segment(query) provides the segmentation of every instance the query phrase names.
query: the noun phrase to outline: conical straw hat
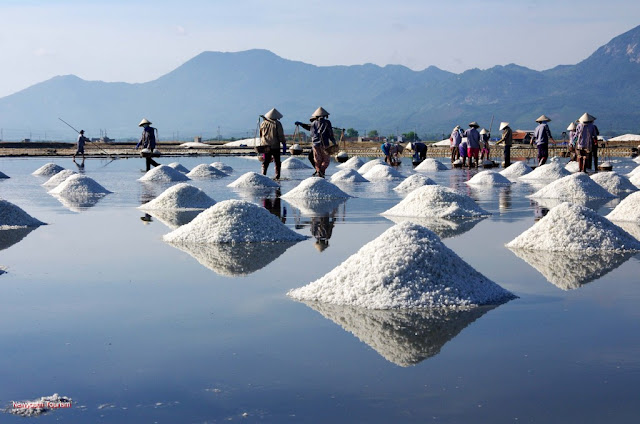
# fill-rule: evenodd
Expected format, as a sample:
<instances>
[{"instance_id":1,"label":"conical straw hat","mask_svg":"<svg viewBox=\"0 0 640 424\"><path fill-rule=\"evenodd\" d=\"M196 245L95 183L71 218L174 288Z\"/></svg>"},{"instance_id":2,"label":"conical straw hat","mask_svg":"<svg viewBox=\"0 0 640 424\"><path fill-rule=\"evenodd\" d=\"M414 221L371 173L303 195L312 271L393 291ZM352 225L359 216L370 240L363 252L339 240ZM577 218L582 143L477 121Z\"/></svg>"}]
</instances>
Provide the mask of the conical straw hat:
<instances>
[{"instance_id":1,"label":"conical straw hat","mask_svg":"<svg viewBox=\"0 0 640 424\"><path fill-rule=\"evenodd\" d=\"M138 126L142 126L146 124L149 125L153 124L145 118L143 118L141 122L140 122Z\"/></svg>"},{"instance_id":2,"label":"conical straw hat","mask_svg":"<svg viewBox=\"0 0 640 424\"><path fill-rule=\"evenodd\" d=\"M277 120L282 118L284 116L275 108L273 108L265 114L265 118L272 120Z\"/></svg>"},{"instance_id":3,"label":"conical straw hat","mask_svg":"<svg viewBox=\"0 0 640 424\"><path fill-rule=\"evenodd\" d=\"M576 127L575 122L571 122L569 126L567 128L568 131L572 131L576 129Z\"/></svg>"},{"instance_id":4,"label":"conical straw hat","mask_svg":"<svg viewBox=\"0 0 640 424\"><path fill-rule=\"evenodd\" d=\"M481 132L480 130L480 134L486 134L488 133L485 128L482 128Z\"/></svg>"},{"instance_id":5,"label":"conical straw hat","mask_svg":"<svg viewBox=\"0 0 640 424\"><path fill-rule=\"evenodd\" d=\"M316 109L316 110L312 115L312 117L328 117L329 115L329 114L324 108L320 107Z\"/></svg>"},{"instance_id":6,"label":"conical straw hat","mask_svg":"<svg viewBox=\"0 0 640 424\"><path fill-rule=\"evenodd\" d=\"M478 128L479 126L479 125L476 121L472 121L474 122L469 123L469 127L471 127Z\"/></svg>"},{"instance_id":7,"label":"conical straw hat","mask_svg":"<svg viewBox=\"0 0 640 424\"><path fill-rule=\"evenodd\" d=\"M538 119L537 117L536 122L550 122L551 120L551 119L547 117L547 116L543 114Z\"/></svg>"},{"instance_id":8,"label":"conical straw hat","mask_svg":"<svg viewBox=\"0 0 640 424\"><path fill-rule=\"evenodd\" d=\"M509 122L501 122L499 129L500 130L502 130L508 126L509 126Z\"/></svg>"},{"instance_id":9,"label":"conical straw hat","mask_svg":"<svg viewBox=\"0 0 640 424\"><path fill-rule=\"evenodd\" d=\"M460 125L456 125L453 130L457 130L456 131L460 129Z\"/></svg>"},{"instance_id":10,"label":"conical straw hat","mask_svg":"<svg viewBox=\"0 0 640 424\"><path fill-rule=\"evenodd\" d=\"M585 123L590 122L592 122L596 120L596 118L589 114L585 112L579 119L579 122Z\"/></svg>"}]
</instances>

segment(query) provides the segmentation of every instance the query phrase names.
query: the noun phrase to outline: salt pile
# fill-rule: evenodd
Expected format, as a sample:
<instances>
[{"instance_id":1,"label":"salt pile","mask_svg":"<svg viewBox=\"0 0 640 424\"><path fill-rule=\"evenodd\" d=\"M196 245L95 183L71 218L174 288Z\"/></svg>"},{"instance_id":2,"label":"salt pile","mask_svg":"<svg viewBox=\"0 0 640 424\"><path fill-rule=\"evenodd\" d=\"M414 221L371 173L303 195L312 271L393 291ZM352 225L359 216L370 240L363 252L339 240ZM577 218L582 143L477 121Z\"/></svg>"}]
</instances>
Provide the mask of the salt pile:
<instances>
[{"instance_id":1,"label":"salt pile","mask_svg":"<svg viewBox=\"0 0 640 424\"><path fill-rule=\"evenodd\" d=\"M345 162L341 164L337 165L337 168L346 169L357 169L361 167L365 164L365 161L361 158L357 156L354 156Z\"/></svg>"},{"instance_id":2,"label":"salt pile","mask_svg":"<svg viewBox=\"0 0 640 424\"><path fill-rule=\"evenodd\" d=\"M47 163L32 173L32 175L47 176L51 176L65 169L61 166L57 165L53 163Z\"/></svg>"},{"instance_id":3,"label":"salt pile","mask_svg":"<svg viewBox=\"0 0 640 424\"><path fill-rule=\"evenodd\" d=\"M300 241L306 238L284 225L279 219L264 208L250 202L239 200L227 200L218 203L203 212L189 223L163 236L164 241L174 243L236 243Z\"/></svg>"},{"instance_id":4,"label":"salt pile","mask_svg":"<svg viewBox=\"0 0 640 424\"><path fill-rule=\"evenodd\" d=\"M570 175L570 172L565 169L560 162L556 161L551 161L553 162L540 166L536 167L533 171L527 174L520 176L519 180L554 180Z\"/></svg>"},{"instance_id":5,"label":"salt pile","mask_svg":"<svg viewBox=\"0 0 640 424\"><path fill-rule=\"evenodd\" d=\"M12 405L6 409L6 412L23 417L32 417L46 414L54 410L61 409L71 408L72 404L72 398L55 393L50 396L45 396L35 400L13 401L9 404Z\"/></svg>"},{"instance_id":6,"label":"salt pile","mask_svg":"<svg viewBox=\"0 0 640 424\"><path fill-rule=\"evenodd\" d=\"M592 175L591 179L610 193L615 196L619 195L620 193L633 192L637 191L639 189L634 185L633 185L629 179L612 171L607 172L600 172Z\"/></svg>"},{"instance_id":7,"label":"salt pile","mask_svg":"<svg viewBox=\"0 0 640 424\"><path fill-rule=\"evenodd\" d=\"M146 209L150 210L157 209L178 209L183 210L206 209L217 203L202 190L186 183L180 183L167 189L159 196L155 199L139 207L139 209Z\"/></svg>"},{"instance_id":8,"label":"salt pile","mask_svg":"<svg viewBox=\"0 0 640 424\"><path fill-rule=\"evenodd\" d=\"M372 168L377 165L382 165L389 166L384 160L380 159L375 159L367 162L360 167L357 171L362 175L366 173ZM344 163L348 163L348 161Z\"/></svg>"},{"instance_id":9,"label":"salt pile","mask_svg":"<svg viewBox=\"0 0 640 424\"><path fill-rule=\"evenodd\" d=\"M322 199L341 198L349 198L350 196L335 185L322 178L316 177L311 177L304 180L296 187L282 196L283 199L300 198Z\"/></svg>"},{"instance_id":10,"label":"salt pile","mask_svg":"<svg viewBox=\"0 0 640 424\"><path fill-rule=\"evenodd\" d=\"M466 182L466 184L471 185L496 186L508 186L512 184L512 182L504 176L497 172L488 170L479 172Z\"/></svg>"},{"instance_id":11,"label":"salt pile","mask_svg":"<svg viewBox=\"0 0 640 424\"><path fill-rule=\"evenodd\" d=\"M232 167L221 162L214 162L210 165L228 174L234 171Z\"/></svg>"},{"instance_id":12,"label":"salt pile","mask_svg":"<svg viewBox=\"0 0 640 424\"><path fill-rule=\"evenodd\" d=\"M631 177L640 173L640 166L637 166L631 171L627 174L626 175L627 177Z\"/></svg>"},{"instance_id":13,"label":"salt pile","mask_svg":"<svg viewBox=\"0 0 640 424\"><path fill-rule=\"evenodd\" d=\"M385 217L397 224L404 222L411 222L423 226L434 232L436 235L442 239L450 238L459 236L471 230L480 222L487 217L463 218L429 218L409 217L387 216Z\"/></svg>"},{"instance_id":14,"label":"salt pile","mask_svg":"<svg viewBox=\"0 0 640 424\"><path fill-rule=\"evenodd\" d=\"M48 180L44 183L41 185L45 186L49 186L54 187L60 184L72 175L76 174L76 172L71 170L65 169L55 174Z\"/></svg>"},{"instance_id":15,"label":"salt pile","mask_svg":"<svg viewBox=\"0 0 640 424\"><path fill-rule=\"evenodd\" d=\"M257 188L261 189L266 188L275 188L280 187L279 184L268 177L254 172L247 172L241 176L233 182L227 185L227 187L236 188Z\"/></svg>"},{"instance_id":16,"label":"salt pile","mask_svg":"<svg viewBox=\"0 0 640 424\"><path fill-rule=\"evenodd\" d=\"M382 213L382 215L389 216L396 216L440 218L467 217L477 217L490 215L490 213L481 208L473 199L452 189L437 185L428 185L417 189L408 194L406 198L397 205Z\"/></svg>"},{"instance_id":17,"label":"salt pile","mask_svg":"<svg viewBox=\"0 0 640 424\"><path fill-rule=\"evenodd\" d=\"M200 164L195 167L189 172L185 175L188 177L191 178L218 178L228 176L226 173L208 164Z\"/></svg>"},{"instance_id":18,"label":"salt pile","mask_svg":"<svg viewBox=\"0 0 640 424\"><path fill-rule=\"evenodd\" d=\"M145 175L140 178L139 181L152 182L169 182L186 181L190 179L187 176L181 172L173 168L166 165L160 165L146 172Z\"/></svg>"},{"instance_id":19,"label":"salt pile","mask_svg":"<svg viewBox=\"0 0 640 424\"><path fill-rule=\"evenodd\" d=\"M404 180L404 181L394 188L395 191L402 192L407 192L412 191L420 187L427 185L436 185L436 182L430 178L420 174L413 174Z\"/></svg>"},{"instance_id":20,"label":"salt pile","mask_svg":"<svg viewBox=\"0 0 640 424\"><path fill-rule=\"evenodd\" d=\"M103 195L111 192L91 178L81 174L76 174L69 177L56 187L49 191L50 194L54 194L62 196L75 196L98 195Z\"/></svg>"},{"instance_id":21,"label":"salt pile","mask_svg":"<svg viewBox=\"0 0 640 424\"><path fill-rule=\"evenodd\" d=\"M376 181L384 180L388 181L391 180L402 179L405 177L394 168L386 165L382 165L378 164L370 168L367 172L363 174L363 177L370 181L378 180Z\"/></svg>"},{"instance_id":22,"label":"salt pile","mask_svg":"<svg viewBox=\"0 0 640 424\"><path fill-rule=\"evenodd\" d=\"M46 224L32 217L22 209L16 205L1 198L0 199L0 230L14 229L28 227L35 227Z\"/></svg>"},{"instance_id":23,"label":"salt pile","mask_svg":"<svg viewBox=\"0 0 640 424\"><path fill-rule=\"evenodd\" d=\"M524 161L518 161L513 163L508 167L499 172L502 175L510 179L516 179L533 171Z\"/></svg>"},{"instance_id":24,"label":"salt pile","mask_svg":"<svg viewBox=\"0 0 640 424\"><path fill-rule=\"evenodd\" d=\"M365 182L369 181L365 178L354 169L349 168L339 171L332 175L330 179L332 183L344 183Z\"/></svg>"},{"instance_id":25,"label":"salt pile","mask_svg":"<svg viewBox=\"0 0 640 424\"><path fill-rule=\"evenodd\" d=\"M640 164L640 156L639 156L635 158L632 160L636 163Z\"/></svg>"},{"instance_id":26,"label":"salt pile","mask_svg":"<svg viewBox=\"0 0 640 424\"><path fill-rule=\"evenodd\" d=\"M4 173L0 171L0 179L6 179L11 178L5 174Z\"/></svg>"},{"instance_id":27,"label":"salt pile","mask_svg":"<svg viewBox=\"0 0 640 424\"><path fill-rule=\"evenodd\" d=\"M530 198L571 199L595 199L611 198L616 197L600 186L585 173L578 173L569 175L551 183L529 196Z\"/></svg>"},{"instance_id":28,"label":"salt pile","mask_svg":"<svg viewBox=\"0 0 640 424\"><path fill-rule=\"evenodd\" d=\"M580 171L579 163L576 161L569 161L565 167L566 170L572 173L575 173Z\"/></svg>"},{"instance_id":29,"label":"salt pile","mask_svg":"<svg viewBox=\"0 0 640 424\"><path fill-rule=\"evenodd\" d=\"M185 174L189 172L189 169L177 162L174 162L167 165L168 166L180 172L185 173Z\"/></svg>"},{"instance_id":30,"label":"salt pile","mask_svg":"<svg viewBox=\"0 0 640 424\"><path fill-rule=\"evenodd\" d=\"M417 171L425 171L429 172L438 171L443 171L448 169L444 164L432 158L427 158L414 168Z\"/></svg>"},{"instance_id":31,"label":"salt pile","mask_svg":"<svg viewBox=\"0 0 640 424\"><path fill-rule=\"evenodd\" d=\"M621 201L606 217L608 219L612 221L628 221L635 222L640 224L640 192L636 192L631 194Z\"/></svg>"},{"instance_id":32,"label":"salt pile","mask_svg":"<svg viewBox=\"0 0 640 424\"><path fill-rule=\"evenodd\" d=\"M543 250L548 251L635 251L640 250L640 242L623 230L598 214L594 211L586 207L565 202L550 210L546 215L530 228L510 242L505 245L511 249Z\"/></svg>"},{"instance_id":33,"label":"salt pile","mask_svg":"<svg viewBox=\"0 0 640 424\"><path fill-rule=\"evenodd\" d=\"M311 169L312 167L306 163L299 159L294 157L290 157L283 161L281 165L281 169L289 169L287 170L296 169Z\"/></svg>"},{"instance_id":34,"label":"salt pile","mask_svg":"<svg viewBox=\"0 0 640 424\"><path fill-rule=\"evenodd\" d=\"M144 211L148 217L154 218L172 230L174 230L193 221L204 209L148 209L143 205L138 208ZM152 222L144 220L144 223Z\"/></svg>"},{"instance_id":35,"label":"salt pile","mask_svg":"<svg viewBox=\"0 0 640 424\"><path fill-rule=\"evenodd\" d=\"M289 291L288 295L295 299L361 307L369 309L441 308L467 308L480 305L499 304L515 298L513 294L505 290L475 270L441 242L435 234L426 228L412 223L403 223L390 228L377 238L364 246L340 265L323 277L303 287Z\"/></svg>"},{"instance_id":36,"label":"salt pile","mask_svg":"<svg viewBox=\"0 0 640 424\"><path fill-rule=\"evenodd\" d=\"M634 175L630 177L630 182L636 186L636 187L640 187L640 173L635 175Z\"/></svg>"}]
</instances>

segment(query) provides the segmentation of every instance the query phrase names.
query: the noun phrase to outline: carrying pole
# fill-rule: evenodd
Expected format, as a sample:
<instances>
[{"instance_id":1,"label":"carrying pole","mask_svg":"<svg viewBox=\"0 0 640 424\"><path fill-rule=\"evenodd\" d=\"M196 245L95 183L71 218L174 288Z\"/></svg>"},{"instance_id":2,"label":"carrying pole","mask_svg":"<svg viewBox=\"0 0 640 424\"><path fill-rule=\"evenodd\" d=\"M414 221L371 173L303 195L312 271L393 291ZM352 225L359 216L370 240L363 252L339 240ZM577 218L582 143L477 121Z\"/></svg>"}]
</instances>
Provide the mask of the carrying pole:
<instances>
[{"instance_id":1,"label":"carrying pole","mask_svg":"<svg viewBox=\"0 0 640 424\"><path fill-rule=\"evenodd\" d=\"M81 133L67 122L62 119L63 118L57 118L64 123L72 129L77 133L79 134ZM104 153L111 158L112 157L111 154L110 154L103 149L97 146L96 147Z\"/></svg>"}]
</instances>

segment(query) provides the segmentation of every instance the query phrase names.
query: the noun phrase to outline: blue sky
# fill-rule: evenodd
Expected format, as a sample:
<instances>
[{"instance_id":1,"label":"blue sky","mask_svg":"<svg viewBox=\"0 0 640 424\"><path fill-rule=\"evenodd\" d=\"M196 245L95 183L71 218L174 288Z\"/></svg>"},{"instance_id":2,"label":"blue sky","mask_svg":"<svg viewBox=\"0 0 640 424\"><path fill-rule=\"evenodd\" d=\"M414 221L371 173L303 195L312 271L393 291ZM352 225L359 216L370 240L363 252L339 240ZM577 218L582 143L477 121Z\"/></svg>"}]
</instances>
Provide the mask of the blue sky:
<instances>
[{"instance_id":1,"label":"blue sky","mask_svg":"<svg viewBox=\"0 0 640 424\"><path fill-rule=\"evenodd\" d=\"M612 38L640 24L640 2L613 0L606 1L496 0L489 1L371 0L366 1L332 0L319 1L199 0L168 1L127 0L66 0L0 0L0 61L0 98L57 75L73 74L88 80L143 82L152 80L172 70L203 51L239 51L257 48L268 49L282 57L321 66L372 63L380 65L397 64L420 70L432 65L457 73L476 67L483 69L513 63L539 70L581 61Z\"/></svg>"}]
</instances>

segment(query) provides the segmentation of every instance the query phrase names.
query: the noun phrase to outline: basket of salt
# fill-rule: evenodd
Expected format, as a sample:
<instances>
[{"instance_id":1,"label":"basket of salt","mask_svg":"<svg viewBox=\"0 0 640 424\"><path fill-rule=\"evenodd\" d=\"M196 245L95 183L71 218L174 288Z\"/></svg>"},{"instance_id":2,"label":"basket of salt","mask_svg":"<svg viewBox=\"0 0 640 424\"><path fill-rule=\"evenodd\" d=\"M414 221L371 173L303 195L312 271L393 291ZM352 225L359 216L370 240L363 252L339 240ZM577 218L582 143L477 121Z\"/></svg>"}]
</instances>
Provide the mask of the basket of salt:
<instances>
[{"instance_id":1,"label":"basket of salt","mask_svg":"<svg viewBox=\"0 0 640 424\"><path fill-rule=\"evenodd\" d=\"M336 161L340 162L338 163L343 163L347 161L349 158L349 157L348 153L344 151L340 151L335 157Z\"/></svg>"},{"instance_id":2,"label":"basket of salt","mask_svg":"<svg viewBox=\"0 0 640 424\"><path fill-rule=\"evenodd\" d=\"M296 144L293 144L289 149L289 153L290 151L291 155L300 155L303 153L303 149L301 147L297 142Z\"/></svg>"}]
</instances>

